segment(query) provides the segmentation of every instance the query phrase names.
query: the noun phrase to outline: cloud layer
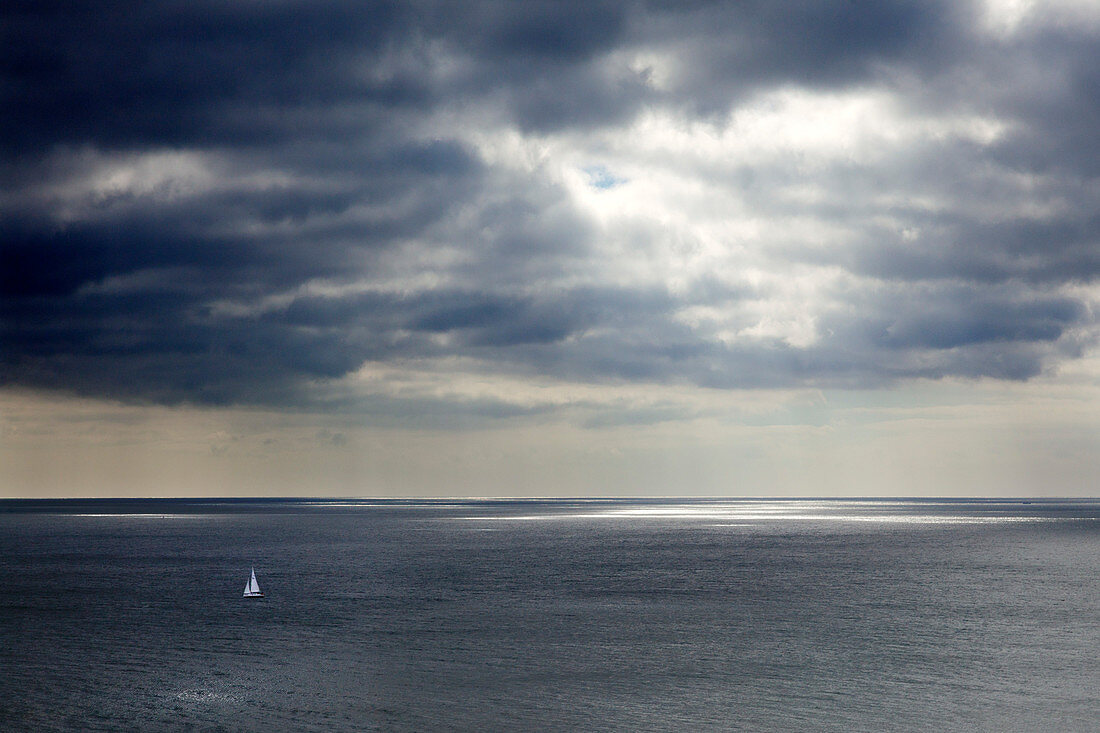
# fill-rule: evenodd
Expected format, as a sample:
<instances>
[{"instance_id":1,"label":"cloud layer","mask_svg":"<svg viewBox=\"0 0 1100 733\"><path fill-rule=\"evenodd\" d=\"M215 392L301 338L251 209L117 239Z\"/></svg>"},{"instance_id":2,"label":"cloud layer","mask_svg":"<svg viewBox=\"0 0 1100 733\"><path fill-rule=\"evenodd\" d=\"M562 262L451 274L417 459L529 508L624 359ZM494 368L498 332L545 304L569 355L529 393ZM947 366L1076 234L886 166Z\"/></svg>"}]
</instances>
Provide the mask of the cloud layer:
<instances>
[{"instance_id":1,"label":"cloud layer","mask_svg":"<svg viewBox=\"0 0 1100 733\"><path fill-rule=\"evenodd\" d=\"M561 396L536 403L514 397L524 382L587 385L657 384L708 388L875 387L917 378L1028 379L1079 356L1095 344L1100 246L1100 71L1100 13L1086 4L879 2L869 6L825 0L793 3L157 3L88 7L36 2L5 4L0 49L0 384L159 403L245 404L417 415L429 411L505 417L561 408ZM448 390L453 364L500 387L488 391ZM660 406L646 405L621 419L662 419ZM417 375L413 380L363 378L378 371Z\"/></svg>"}]
</instances>

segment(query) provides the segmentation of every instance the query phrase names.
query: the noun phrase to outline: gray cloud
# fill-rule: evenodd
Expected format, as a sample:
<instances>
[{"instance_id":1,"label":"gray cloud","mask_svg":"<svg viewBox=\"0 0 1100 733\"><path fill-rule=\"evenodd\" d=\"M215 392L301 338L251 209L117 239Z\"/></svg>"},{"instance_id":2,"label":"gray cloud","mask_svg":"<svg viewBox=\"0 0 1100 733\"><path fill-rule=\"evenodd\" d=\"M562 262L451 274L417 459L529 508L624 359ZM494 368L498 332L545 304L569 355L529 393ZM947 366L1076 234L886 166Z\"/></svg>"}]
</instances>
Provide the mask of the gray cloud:
<instances>
[{"instance_id":1,"label":"gray cloud","mask_svg":"<svg viewBox=\"0 0 1100 733\"><path fill-rule=\"evenodd\" d=\"M19 2L4 5L0 64L0 383L136 400L333 407L319 385L346 377L367 361L464 358L496 373L595 382L652 381L713 387L872 386L910 378L1026 379L1081 353L1096 338L1092 304L1083 290L1100 274L1096 181L1100 159L1092 140L1100 117L1099 38L1087 28L1039 27L1008 37L983 36L977 13L955 4L884 2L870 6L826 3L326 3L258 5L171 3L94 8ZM646 214L600 222L548 162L529 151L585 135L623 140L647 113L726 131L739 111L783 90L819 95L877 93L893 99L894 121L916 120L912 142L858 142L820 163L798 145L757 161L712 160L683 175L770 221L806 220L813 226L757 243L742 267L769 271L774 282L753 284L740 270L674 273L654 252L690 260L707 237L679 232ZM576 163L595 190L613 193L646 176L619 173L593 143ZM796 267L832 273L804 314L779 286ZM375 396L346 402L378 413L431 414L420 400ZM512 417L542 410L483 399L452 406L456 413ZM764 322L786 308L813 332L794 339ZM542 143L488 155L486 146L510 134ZM636 410L637 420L668 418L664 406Z\"/></svg>"}]
</instances>

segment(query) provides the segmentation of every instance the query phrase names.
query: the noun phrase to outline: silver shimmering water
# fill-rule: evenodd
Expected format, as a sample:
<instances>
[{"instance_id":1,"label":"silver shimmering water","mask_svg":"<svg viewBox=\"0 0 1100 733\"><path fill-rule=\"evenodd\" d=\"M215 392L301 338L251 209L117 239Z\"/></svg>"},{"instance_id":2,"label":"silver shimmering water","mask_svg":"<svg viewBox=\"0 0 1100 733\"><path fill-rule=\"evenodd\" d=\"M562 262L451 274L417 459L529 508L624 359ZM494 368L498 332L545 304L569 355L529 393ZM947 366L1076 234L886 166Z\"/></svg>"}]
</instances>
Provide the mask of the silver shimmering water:
<instances>
[{"instance_id":1,"label":"silver shimmering water","mask_svg":"<svg viewBox=\"0 0 1100 733\"><path fill-rule=\"evenodd\" d=\"M1100 726L1100 502L1092 501L360 501L151 501L0 502L0 729L399 730L1095 731ZM243 599L240 593L254 564L266 599Z\"/></svg>"}]
</instances>

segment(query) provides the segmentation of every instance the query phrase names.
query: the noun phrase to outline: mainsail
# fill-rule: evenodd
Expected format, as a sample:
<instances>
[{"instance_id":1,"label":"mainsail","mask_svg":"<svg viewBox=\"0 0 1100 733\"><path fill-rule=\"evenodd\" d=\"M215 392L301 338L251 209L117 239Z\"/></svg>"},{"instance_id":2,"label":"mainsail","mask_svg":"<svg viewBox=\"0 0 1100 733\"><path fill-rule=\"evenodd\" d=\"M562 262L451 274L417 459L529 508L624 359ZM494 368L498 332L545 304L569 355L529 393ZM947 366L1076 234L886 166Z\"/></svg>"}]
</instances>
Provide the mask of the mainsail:
<instances>
[{"instance_id":1,"label":"mainsail","mask_svg":"<svg viewBox=\"0 0 1100 733\"><path fill-rule=\"evenodd\" d=\"M263 595L257 582L254 567L252 567L251 576L244 590L244 597L262 597Z\"/></svg>"}]
</instances>

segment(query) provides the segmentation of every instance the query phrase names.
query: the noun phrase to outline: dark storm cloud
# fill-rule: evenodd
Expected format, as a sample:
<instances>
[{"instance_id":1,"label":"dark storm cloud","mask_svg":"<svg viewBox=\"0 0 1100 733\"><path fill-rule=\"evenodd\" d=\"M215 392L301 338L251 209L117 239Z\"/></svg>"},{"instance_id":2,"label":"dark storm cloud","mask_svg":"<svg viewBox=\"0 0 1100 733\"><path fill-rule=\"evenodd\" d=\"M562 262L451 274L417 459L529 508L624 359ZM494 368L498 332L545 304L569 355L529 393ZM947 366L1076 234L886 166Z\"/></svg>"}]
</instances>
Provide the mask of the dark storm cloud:
<instances>
[{"instance_id":1,"label":"dark storm cloud","mask_svg":"<svg viewBox=\"0 0 1100 733\"><path fill-rule=\"evenodd\" d=\"M889 234L852 250L849 264L855 270L879 277L909 280L962 278L986 282L1017 280L1038 283L1090 282L1100 274L1100 220L1091 216L1079 220L1068 216L1053 222L1011 218L1000 222L944 221L929 216L925 223L933 228L920 248Z\"/></svg>"},{"instance_id":2,"label":"dark storm cloud","mask_svg":"<svg viewBox=\"0 0 1100 733\"><path fill-rule=\"evenodd\" d=\"M308 110L326 118L327 107L351 95L354 103L415 104L423 94L416 84L357 83L347 66L357 58L367 65L376 58L399 20L397 5L320 3L306 7L292 4L154 3L87 5L68 3L14 2L6 5L4 23L5 108L9 110L0 131L6 149L18 153L47 149L53 145L94 143L103 147L172 146L195 144L268 144L297 137L295 110ZM323 125L309 125L313 133L324 131Z\"/></svg>"},{"instance_id":3,"label":"dark storm cloud","mask_svg":"<svg viewBox=\"0 0 1100 733\"><path fill-rule=\"evenodd\" d=\"M824 2L674 4L669 10L631 2L319 3L297 4L151 3L86 6L66 3L15 2L6 4L2 57L5 81L0 139L9 154L26 154L62 144L120 148L153 146L270 145L317 139L344 141L401 112L419 112L457 96L484 95L501 89L518 120L537 129L620 117L644 102L643 79L609 75L592 62L618 47L674 44L689 71L674 95L687 103L727 109L730 95L759 84L788 82L840 84L864 79L879 63L908 59L942 61L953 28L945 9L929 3L885 2L862 8L841 0ZM442 81L433 66L432 43L442 52L469 59L468 67Z\"/></svg>"},{"instance_id":4,"label":"dark storm cloud","mask_svg":"<svg viewBox=\"0 0 1100 733\"><path fill-rule=\"evenodd\" d=\"M703 113L724 115L731 99L741 97L764 85L800 84L827 88L864 83L885 73L892 64L901 64L922 74L950 62L960 43L956 3L908 2L859 3L826 1L816 2L766 2L669 4L669 12L651 15L647 21L652 30L652 43L675 50L686 70L682 86L672 92L678 101Z\"/></svg>"},{"instance_id":5,"label":"dark storm cloud","mask_svg":"<svg viewBox=\"0 0 1100 733\"><path fill-rule=\"evenodd\" d=\"M119 3L8 2L0 12L0 383L161 402L321 404L311 386L347 375L367 361L468 356L506 373L584 380L650 380L718 387L873 385L914 377L1027 378L1086 347L1094 322L1088 302L1058 288L1096 282L1100 261L1094 190L1100 157L1093 140L1100 116L1099 40L1083 30L1050 29L1001 40L980 35L975 13L960 4L815 2ZM795 204L774 193L808 176L801 156L772 169L745 167L732 184L761 217L807 216L854 232L843 247L784 241L768 249L779 272L794 263L836 267L877 284L830 294L811 340L801 347L769 335L730 343L682 316L692 308L725 308L736 331L754 326L751 305L777 295L711 275L669 285L615 275L600 246L608 235L536 161L525 170L487 160L471 140L509 129L537 136L620 130L643 111L656 110L718 126L753 96L775 89L890 91L910 113L979 115L1004 122L1004 132L990 144L936 138L873 163L853 157L816 175L813 184L838 195L816 204ZM973 201L987 209L971 215L902 202L924 198ZM374 397L362 409L414 413L419 403ZM627 181L596 159L581 162L611 189ZM484 415L514 416L516 407L469 403L462 409ZM996 202L1032 204L1047 213L988 212ZM639 241L657 247L666 232L637 225ZM890 208L868 202L883 188L898 193ZM700 171L700 181L730 186L729 174ZM672 70L646 65L661 55L674 61ZM992 169L998 176L977 180L972 172Z\"/></svg>"}]
</instances>

